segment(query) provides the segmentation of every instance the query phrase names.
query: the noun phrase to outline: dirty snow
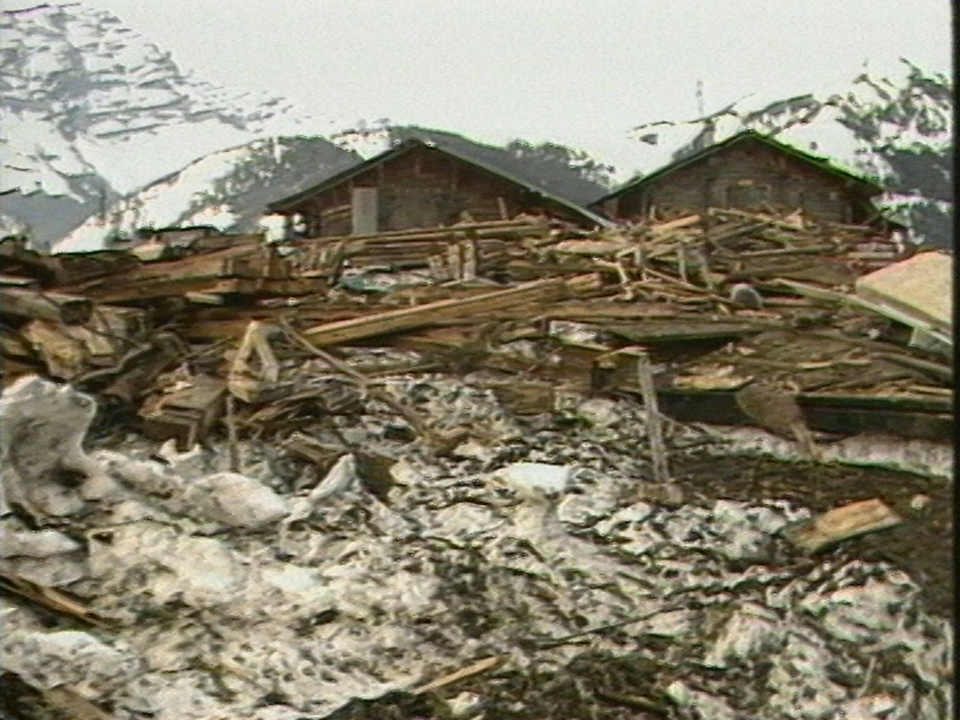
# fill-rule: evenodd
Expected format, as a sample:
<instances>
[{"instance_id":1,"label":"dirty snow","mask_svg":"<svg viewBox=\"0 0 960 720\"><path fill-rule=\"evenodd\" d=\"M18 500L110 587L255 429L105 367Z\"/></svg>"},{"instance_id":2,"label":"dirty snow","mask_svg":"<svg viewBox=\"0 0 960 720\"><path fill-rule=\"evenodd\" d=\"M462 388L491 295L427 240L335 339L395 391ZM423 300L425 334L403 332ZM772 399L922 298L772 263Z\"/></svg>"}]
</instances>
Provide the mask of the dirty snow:
<instances>
[{"instance_id":1,"label":"dirty snow","mask_svg":"<svg viewBox=\"0 0 960 720\"><path fill-rule=\"evenodd\" d=\"M3 641L0 666L39 688L79 682L120 720L151 714L158 720L248 718L322 718L352 700L405 690L483 657L506 654L510 669L560 669L586 649L641 654L654 638L669 638L669 648L655 656L667 674L660 687L673 719L746 717L769 720L884 716L889 719L932 720L950 716L952 634L947 621L925 614L910 576L887 565L848 560L802 558L781 538L779 530L811 513L784 500L654 501L647 462L635 450L643 444L642 414L626 401L611 401L622 422L603 431L603 444L548 426L524 429L502 411L489 391L430 377L396 381L391 388L429 409L441 427L470 426L475 434L501 438L486 457L467 452L442 458L392 439L382 415L358 415L349 429L367 450L404 456L392 469L395 485L383 501L366 492L350 460L297 491L301 478L273 469L271 443L243 442L239 474L225 474L225 451L158 452L154 444L132 437L116 449L86 452L76 446L90 398L38 379L17 383L3 393L5 489L61 483L56 462L13 451L11 439L27 444L41 435L63 449L54 455L93 474L104 471L113 483L85 501L70 531L85 538L80 577L63 584L120 625L90 630L44 627L27 609L2 599L0 609L11 632ZM31 538L18 517L6 512L0 524L36 562L60 562L78 549L46 528ZM73 409L75 424L50 416L50 407ZM48 526L57 519L35 504L37 522ZM597 628L572 642L563 638Z\"/></svg>"}]
</instances>

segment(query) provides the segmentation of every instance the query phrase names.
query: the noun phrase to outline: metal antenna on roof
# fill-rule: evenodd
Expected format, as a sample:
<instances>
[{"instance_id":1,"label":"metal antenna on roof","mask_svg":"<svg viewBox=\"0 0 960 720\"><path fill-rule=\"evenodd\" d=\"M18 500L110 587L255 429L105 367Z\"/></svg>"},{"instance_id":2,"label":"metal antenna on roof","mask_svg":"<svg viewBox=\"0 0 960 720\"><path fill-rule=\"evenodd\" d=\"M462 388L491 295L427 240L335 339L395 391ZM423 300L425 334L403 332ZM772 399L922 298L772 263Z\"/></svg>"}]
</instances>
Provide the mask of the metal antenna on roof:
<instances>
[{"instance_id":1,"label":"metal antenna on roof","mask_svg":"<svg viewBox=\"0 0 960 720\"><path fill-rule=\"evenodd\" d=\"M705 114L704 104L703 97L703 81L698 78L696 85L696 96L698 112L698 117L702 118Z\"/></svg>"}]
</instances>

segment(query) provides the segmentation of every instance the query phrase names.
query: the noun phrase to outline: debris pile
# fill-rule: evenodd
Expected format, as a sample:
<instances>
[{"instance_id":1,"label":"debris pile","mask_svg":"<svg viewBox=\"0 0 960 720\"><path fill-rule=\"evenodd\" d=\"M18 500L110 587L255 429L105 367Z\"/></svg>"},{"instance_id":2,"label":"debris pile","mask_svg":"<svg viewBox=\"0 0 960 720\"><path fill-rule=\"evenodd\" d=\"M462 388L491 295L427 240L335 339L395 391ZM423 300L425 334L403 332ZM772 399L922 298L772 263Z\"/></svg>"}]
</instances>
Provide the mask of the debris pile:
<instances>
[{"instance_id":1,"label":"debris pile","mask_svg":"<svg viewBox=\"0 0 960 720\"><path fill-rule=\"evenodd\" d=\"M66 381L136 409L147 432L155 437L177 437L183 448L204 437L229 411L240 434L254 424L261 433L288 426L304 413L349 408L351 395L372 389L364 372L345 373L322 348L347 345L383 345L416 354L410 365L459 372L480 367L499 373L516 402L542 408L557 387L638 393L637 357L649 356L663 412L677 420L770 426L735 395L747 386L790 397L812 431L831 433L885 432L934 440L950 438L952 368L941 355L953 345L947 328L917 321L929 344L911 343L910 313L865 299L853 291L864 274L900 259L907 251L867 226L814 225L799 215L782 216L713 209L704 215L588 233L537 217L359 236L309 239L269 245L258 236L203 236L175 244L152 240L130 250L42 257L8 241L0 246L3 333L0 342L7 381L31 372Z\"/></svg>"},{"instance_id":2,"label":"debris pile","mask_svg":"<svg viewBox=\"0 0 960 720\"><path fill-rule=\"evenodd\" d=\"M952 371L935 348L911 346L907 325L854 301L856 279L901 255L865 228L812 226L800 218L712 210L709 216L588 234L535 218L361 237L308 239L270 246L257 237L199 237L178 246L154 242L125 251L42 257L11 243L0 244L3 335L4 391L0 404L0 497L3 713L15 718L80 717L161 720L375 718L894 718L931 720L951 714L951 631L938 596L951 597L948 562L928 549L949 544L948 490L941 479L806 463L790 463L777 486L756 457L742 458L729 487L715 474L728 447L714 429L681 421L760 425L795 440L801 453L822 458L838 436L881 430L918 441L950 438Z\"/></svg>"}]
</instances>

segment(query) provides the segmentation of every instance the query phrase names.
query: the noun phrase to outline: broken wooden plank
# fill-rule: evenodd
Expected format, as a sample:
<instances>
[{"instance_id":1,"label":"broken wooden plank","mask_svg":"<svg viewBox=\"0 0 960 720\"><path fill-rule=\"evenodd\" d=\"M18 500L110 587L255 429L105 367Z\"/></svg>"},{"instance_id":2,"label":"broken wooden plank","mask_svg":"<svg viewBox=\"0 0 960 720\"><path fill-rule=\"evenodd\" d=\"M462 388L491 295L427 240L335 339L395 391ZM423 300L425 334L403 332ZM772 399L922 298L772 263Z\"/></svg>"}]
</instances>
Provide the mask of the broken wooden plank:
<instances>
[{"instance_id":1,"label":"broken wooden plank","mask_svg":"<svg viewBox=\"0 0 960 720\"><path fill-rule=\"evenodd\" d=\"M112 281L95 286L70 288L76 292L81 292L100 302L120 303L151 300L167 297L176 298L192 292L210 295L264 295L287 296L314 295L324 293L329 286L327 281L321 278L296 277L291 279L210 277L173 277L157 278L138 283Z\"/></svg>"},{"instance_id":2,"label":"broken wooden plank","mask_svg":"<svg viewBox=\"0 0 960 720\"><path fill-rule=\"evenodd\" d=\"M322 476L327 473L341 456L349 451L345 447L327 445L318 440L299 431L296 431L282 441L281 446L285 449L315 464Z\"/></svg>"},{"instance_id":3,"label":"broken wooden plank","mask_svg":"<svg viewBox=\"0 0 960 720\"><path fill-rule=\"evenodd\" d=\"M952 330L952 309L953 259L949 254L938 252L924 252L894 265L883 268L858 279L855 285L857 296L879 307L892 310L901 315L926 324L940 332L949 334Z\"/></svg>"},{"instance_id":4,"label":"broken wooden plank","mask_svg":"<svg viewBox=\"0 0 960 720\"><path fill-rule=\"evenodd\" d=\"M185 292L184 297L189 303L203 305L209 305L220 306L225 305L226 301L222 295L203 292Z\"/></svg>"},{"instance_id":5,"label":"broken wooden plank","mask_svg":"<svg viewBox=\"0 0 960 720\"><path fill-rule=\"evenodd\" d=\"M808 425L812 430L842 435L854 435L864 433L888 434L900 437L924 439L939 442L951 442L954 436L954 425L951 400L947 398L927 397L880 397L865 395L840 395L804 394L797 397ZM663 387L658 393L661 406L667 415L679 422L707 422L718 425L756 425L737 405L733 392L725 389L691 389L676 387ZM617 385L618 389L636 393L635 388Z\"/></svg>"},{"instance_id":6,"label":"broken wooden plank","mask_svg":"<svg viewBox=\"0 0 960 720\"><path fill-rule=\"evenodd\" d=\"M227 385L220 379L199 375L190 378L188 386L149 399L139 411L143 424L144 434L153 439L160 440L175 439L180 450L187 451L206 436L223 412Z\"/></svg>"},{"instance_id":7,"label":"broken wooden plank","mask_svg":"<svg viewBox=\"0 0 960 720\"><path fill-rule=\"evenodd\" d=\"M834 509L813 518L784 529L784 535L789 541L808 554L813 554L852 537L893 527L902 523L902 518L879 499L873 499L853 503Z\"/></svg>"},{"instance_id":8,"label":"broken wooden plank","mask_svg":"<svg viewBox=\"0 0 960 720\"><path fill-rule=\"evenodd\" d=\"M637 377L646 416L646 428L650 449L653 468L654 482L663 483L670 481L666 446L663 439L662 424L654 381L653 371L648 354L637 347L632 353L636 358L636 365Z\"/></svg>"},{"instance_id":9,"label":"broken wooden plank","mask_svg":"<svg viewBox=\"0 0 960 720\"><path fill-rule=\"evenodd\" d=\"M777 286L804 296L833 303L844 304L858 309L865 310L927 333L938 341L952 347L953 343L952 334L948 334L916 315L903 311L891 306L877 304L858 296L841 293L789 280L778 280Z\"/></svg>"},{"instance_id":10,"label":"broken wooden plank","mask_svg":"<svg viewBox=\"0 0 960 720\"><path fill-rule=\"evenodd\" d=\"M304 330L303 335L316 345L331 345L396 332L428 326L442 320L452 320L491 311L527 307L535 303L547 303L600 287L599 277L594 274L588 274L566 280L561 278L529 282L510 289L495 291L463 299L443 300L414 307L388 311L369 316L329 323Z\"/></svg>"},{"instance_id":11,"label":"broken wooden plank","mask_svg":"<svg viewBox=\"0 0 960 720\"><path fill-rule=\"evenodd\" d=\"M70 325L84 324L90 319L93 309L93 303L86 297L53 292L46 292L24 288L0 287L0 312L19 317L49 320Z\"/></svg>"},{"instance_id":12,"label":"broken wooden plank","mask_svg":"<svg viewBox=\"0 0 960 720\"><path fill-rule=\"evenodd\" d=\"M132 403L146 393L150 392L155 381L163 372L187 355L187 348L177 336L166 332L152 334L148 346L137 348L119 359L115 367L100 369L86 373L74 378L73 382L83 388L93 385L102 387L104 382L110 383L100 391L104 396L113 397Z\"/></svg>"},{"instance_id":13,"label":"broken wooden plank","mask_svg":"<svg viewBox=\"0 0 960 720\"><path fill-rule=\"evenodd\" d=\"M39 286L39 282L35 278L18 276L14 275L0 274L0 286L24 288L35 288Z\"/></svg>"},{"instance_id":14,"label":"broken wooden plank","mask_svg":"<svg viewBox=\"0 0 960 720\"><path fill-rule=\"evenodd\" d=\"M612 325L605 328L608 332L634 343L660 343L681 342L693 340L737 338L759 333L767 328L748 322L702 320L686 317L679 317L671 321L653 321L628 325Z\"/></svg>"},{"instance_id":15,"label":"broken wooden plank","mask_svg":"<svg viewBox=\"0 0 960 720\"><path fill-rule=\"evenodd\" d=\"M61 286L84 281L103 276L121 274L141 265L140 261L133 255L128 252L113 250L83 253L66 253L54 255L43 254L28 250L19 243L3 240L0 244L0 265L5 271L36 278L42 286L57 285Z\"/></svg>"},{"instance_id":16,"label":"broken wooden plank","mask_svg":"<svg viewBox=\"0 0 960 720\"><path fill-rule=\"evenodd\" d=\"M269 336L278 328L254 320L249 322L239 347L231 363L227 378L227 388L230 394L248 403L258 402L275 387L279 379L279 363L269 343ZM255 355L257 364L250 361Z\"/></svg>"}]
</instances>

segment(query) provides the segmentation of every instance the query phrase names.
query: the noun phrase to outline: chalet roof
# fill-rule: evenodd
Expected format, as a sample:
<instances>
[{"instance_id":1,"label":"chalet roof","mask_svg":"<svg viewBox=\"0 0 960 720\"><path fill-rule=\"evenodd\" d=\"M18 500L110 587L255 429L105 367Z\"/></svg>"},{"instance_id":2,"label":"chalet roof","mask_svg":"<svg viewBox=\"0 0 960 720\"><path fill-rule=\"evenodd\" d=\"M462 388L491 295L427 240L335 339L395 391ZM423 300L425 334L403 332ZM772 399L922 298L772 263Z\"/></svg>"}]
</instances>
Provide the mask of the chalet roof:
<instances>
[{"instance_id":1,"label":"chalet roof","mask_svg":"<svg viewBox=\"0 0 960 720\"><path fill-rule=\"evenodd\" d=\"M647 175L630 180L612 191L593 201L592 205L617 197L630 190L641 187L690 165L697 163L708 157L739 143L746 141L758 142L806 163L821 171L842 179L853 182L869 196L879 195L884 192L884 188L864 175L839 167L831 159L812 154L752 130L746 130L717 143L685 156Z\"/></svg>"},{"instance_id":2,"label":"chalet roof","mask_svg":"<svg viewBox=\"0 0 960 720\"><path fill-rule=\"evenodd\" d=\"M279 212L290 209L306 198L335 186L385 162L395 159L418 147L433 148L464 162L496 175L572 212L599 226L605 227L614 225L610 220L586 208L584 204L603 190L602 186L579 177L574 170L564 173L562 168L548 170L537 164L518 159L503 149L476 143L454 133L410 127L394 129L391 134L401 142L388 150L364 162L348 168L300 192L269 204L268 211Z\"/></svg>"}]
</instances>

